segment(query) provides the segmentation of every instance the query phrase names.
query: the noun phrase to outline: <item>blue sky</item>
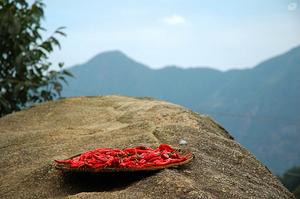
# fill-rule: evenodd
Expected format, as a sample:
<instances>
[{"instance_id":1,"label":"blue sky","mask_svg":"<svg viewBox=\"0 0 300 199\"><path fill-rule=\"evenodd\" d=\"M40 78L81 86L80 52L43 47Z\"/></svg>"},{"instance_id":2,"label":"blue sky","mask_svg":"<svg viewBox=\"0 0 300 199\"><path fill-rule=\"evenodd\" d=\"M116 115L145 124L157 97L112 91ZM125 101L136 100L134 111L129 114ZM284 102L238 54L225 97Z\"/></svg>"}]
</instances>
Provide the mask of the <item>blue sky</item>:
<instances>
[{"instance_id":1,"label":"blue sky","mask_svg":"<svg viewBox=\"0 0 300 199\"><path fill-rule=\"evenodd\" d=\"M130 57L154 68L160 68L167 65L177 65L184 67L207 66L224 70L234 68L244 68L251 67L264 60L273 56L284 52L300 44L300 0L186 0L91 0L87 1L81 0L43 0L46 5L45 12L45 20L43 24L47 29L49 34L60 26L66 26L67 38L61 38L62 50L58 50L50 57L54 63L64 61L67 66L83 63L100 52L119 49Z\"/></svg>"}]
</instances>

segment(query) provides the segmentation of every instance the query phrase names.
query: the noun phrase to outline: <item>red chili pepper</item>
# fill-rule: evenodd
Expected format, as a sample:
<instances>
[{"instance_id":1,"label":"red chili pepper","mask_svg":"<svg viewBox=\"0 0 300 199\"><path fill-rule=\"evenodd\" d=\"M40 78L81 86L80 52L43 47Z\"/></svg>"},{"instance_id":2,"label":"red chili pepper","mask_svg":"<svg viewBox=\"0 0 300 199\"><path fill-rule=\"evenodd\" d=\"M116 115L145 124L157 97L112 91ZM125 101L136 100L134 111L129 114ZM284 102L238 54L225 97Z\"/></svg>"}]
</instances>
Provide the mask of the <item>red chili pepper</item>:
<instances>
[{"instance_id":1,"label":"red chili pepper","mask_svg":"<svg viewBox=\"0 0 300 199\"><path fill-rule=\"evenodd\" d=\"M164 153L160 156L164 159L169 159L169 155L166 153Z\"/></svg>"},{"instance_id":2,"label":"red chili pepper","mask_svg":"<svg viewBox=\"0 0 300 199\"><path fill-rule=\"evenodd\" d=\"M174 150L172 147L166 144L161 144L159 147L160 150L165 150L169 152L173 152Z\"/></svg>"},{"instance_id":3,"label":"red chili pepper","mask_svg":"<svg viewBox=\"0 0 300 199\"><path fill-rule=\"evenodd\" d=\"M184 161L188 158L183 156L178 153L170 146L166 144L161 144L158 148L154 149L147 147L143 146L139 146L132 148L127 148L123 150L119 149L104 148L100 148L82 153L81 155L71 159L65 160L54 160L60 164L69 164L71 168L87 167L90 168L103 168L107 167L114 168L144 168L154 166L161 166L179 162Z\"/></svg>"}]
</instances>

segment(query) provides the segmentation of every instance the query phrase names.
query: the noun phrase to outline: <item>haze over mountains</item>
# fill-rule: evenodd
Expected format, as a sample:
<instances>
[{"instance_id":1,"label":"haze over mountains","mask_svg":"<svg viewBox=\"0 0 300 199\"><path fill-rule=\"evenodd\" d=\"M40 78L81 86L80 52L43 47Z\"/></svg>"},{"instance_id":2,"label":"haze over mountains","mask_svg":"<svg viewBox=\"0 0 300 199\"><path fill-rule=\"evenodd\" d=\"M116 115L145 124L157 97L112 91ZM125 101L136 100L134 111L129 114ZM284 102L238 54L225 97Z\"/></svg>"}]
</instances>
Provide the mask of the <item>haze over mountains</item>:
<instances>
[{"instance_id":1,"label":"haze over mountains","mask_svg":"<svg viewBox=\"0 0 300 199\"><path fill-rule=\"evenodd\" d=\"M224 72L208 68L196 68L184 69L174 66L170 66L157 70L151 69L147 66L137 62L128 57L120 51L112 51L99 54L84 64L75 66L69 69L76 78L68 79L69 85L63 90L63 96L101 95L114 94L133 96L149 96L180 104L200 113L209 114L226 128L238 141L252 152L274 172L280 174L289 167L300 164L300 76L300 46L283 54L263 62L251 69L237 70L232 70Z\"/></svg>"}]
</instances>

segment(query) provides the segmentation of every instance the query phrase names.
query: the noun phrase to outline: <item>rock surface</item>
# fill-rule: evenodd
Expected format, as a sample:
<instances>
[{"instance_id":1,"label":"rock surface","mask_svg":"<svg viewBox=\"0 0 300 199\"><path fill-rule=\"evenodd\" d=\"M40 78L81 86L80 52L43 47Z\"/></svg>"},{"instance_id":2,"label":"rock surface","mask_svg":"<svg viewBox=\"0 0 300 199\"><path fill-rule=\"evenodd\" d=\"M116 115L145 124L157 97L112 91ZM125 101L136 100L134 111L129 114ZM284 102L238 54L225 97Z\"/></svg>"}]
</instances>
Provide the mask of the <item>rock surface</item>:
<instances>
[{"instance_id":1,"label":"rock surface","mask_svg":"<svg viewBox=\"0 0 300 199\"><path fill-rule=\"evenodd\" d=\"M142 198L205 198L209 199L230 198L294 198L267 169L251 154L236 142L232 138L222 127L206 116L196 114L180 106L165 102L146 98L134 98L118 96L105 96L101 97L79 97L44 103L23 111L8 115L0 119L0 198ZM66 158L94 148L103 147L116 147L123 148L131 146L142 145L156 147L161 143L166 143L177 146L181 139L187 141L186 147L194 153L195 159L189 164L183 167L162 170L157 172L119 173L99 175L79 174L63 174L54 168L53 160Z\"/></svg>"}]
</instances>

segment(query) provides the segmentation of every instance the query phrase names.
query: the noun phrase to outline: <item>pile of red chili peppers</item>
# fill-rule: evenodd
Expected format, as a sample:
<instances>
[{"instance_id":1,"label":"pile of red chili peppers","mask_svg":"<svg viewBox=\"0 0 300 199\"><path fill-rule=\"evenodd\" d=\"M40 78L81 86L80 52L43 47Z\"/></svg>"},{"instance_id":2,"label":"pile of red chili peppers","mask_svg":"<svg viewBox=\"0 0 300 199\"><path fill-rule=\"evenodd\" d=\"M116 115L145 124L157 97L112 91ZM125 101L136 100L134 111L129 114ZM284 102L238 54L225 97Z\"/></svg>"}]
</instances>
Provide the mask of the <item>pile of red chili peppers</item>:
<instances>
[{"instance_id":1,"label":"pile of red chili peppers","mask_svg":"<svg viewBox=\"0 0 300 199\"><path fill-rule=\"evenodd\" d=\"M85 152L80 155L70 159L64 160L55 160L57 163L70 165L71 168L91 168L95 169L108 167L111 168L144 168L151 167L162 166L170 164L182 162L188 159L187 157L178 153L177 151L170 146L166 144L161 144L158 148L154 149L147 147L143 146L139 146L132 148L120 149L104 148L100 148L90 151Z\"/></svg>"}]
</instances>

